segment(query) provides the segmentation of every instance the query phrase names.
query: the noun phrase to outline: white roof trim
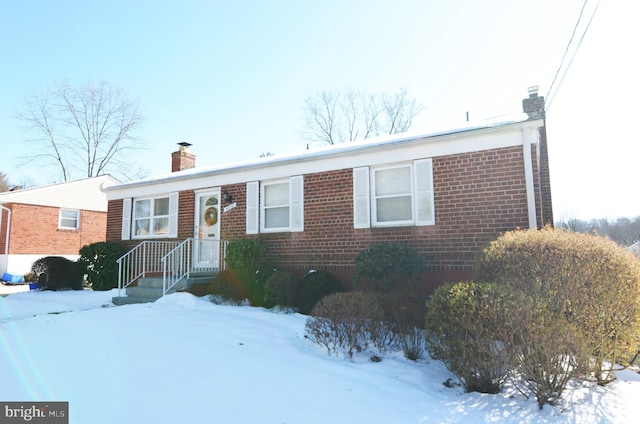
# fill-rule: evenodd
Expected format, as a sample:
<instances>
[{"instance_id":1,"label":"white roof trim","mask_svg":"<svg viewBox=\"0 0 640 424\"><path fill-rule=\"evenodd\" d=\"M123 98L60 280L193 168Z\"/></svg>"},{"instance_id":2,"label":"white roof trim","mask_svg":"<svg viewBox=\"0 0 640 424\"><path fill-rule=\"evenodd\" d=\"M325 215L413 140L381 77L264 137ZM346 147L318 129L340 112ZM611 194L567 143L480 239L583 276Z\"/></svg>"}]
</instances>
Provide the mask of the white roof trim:
<instances>
[{"instance_id":1,"label":"white roof trim","mask_svg":"<svg viewBox=\"0 0 640 424\"><path fill-rule=\"evenodd\" d=\"M149 178L112 186L106 189L108 199L115 199L224 185L250 181L277 178L300 174L301 166L304 161L304 173L317 172L430 157L523 144L522 135L522 128L526 127L537 128L542 126L542 120L529 121L527 114L516 114L448 130L444 130L427 133L404 133L322 147L289 154L258 158L246 161L203 168L194 168L161 176Z\"/></svg>"}]
</instances>

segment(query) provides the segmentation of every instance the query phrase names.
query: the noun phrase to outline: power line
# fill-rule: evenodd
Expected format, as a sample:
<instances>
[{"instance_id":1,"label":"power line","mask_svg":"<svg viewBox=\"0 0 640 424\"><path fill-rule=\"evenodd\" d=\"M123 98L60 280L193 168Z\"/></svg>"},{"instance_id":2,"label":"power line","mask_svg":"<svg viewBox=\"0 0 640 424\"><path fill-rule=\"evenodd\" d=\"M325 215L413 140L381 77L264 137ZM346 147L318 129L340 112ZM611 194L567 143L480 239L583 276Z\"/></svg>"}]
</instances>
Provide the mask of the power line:
<instances>
[{"instance_id":1,"label":"power line","mask_svg":"<svg viewBox=\"0 0 640 424\"><path fill-rule=\"evenodd\" d=\"M570 49L572 43L583 16L584 11L589 0L585 0L582 7L577 21L574 27L573 31L562 58L546 96L546 110L548 111L552 102L569 70L577 53L598 9L601 0L598 1L580 38L566 67L563 72L557 87L552 96L550 96L554 85L563 67L564 62Z\"/></svg>"}]
</instances>

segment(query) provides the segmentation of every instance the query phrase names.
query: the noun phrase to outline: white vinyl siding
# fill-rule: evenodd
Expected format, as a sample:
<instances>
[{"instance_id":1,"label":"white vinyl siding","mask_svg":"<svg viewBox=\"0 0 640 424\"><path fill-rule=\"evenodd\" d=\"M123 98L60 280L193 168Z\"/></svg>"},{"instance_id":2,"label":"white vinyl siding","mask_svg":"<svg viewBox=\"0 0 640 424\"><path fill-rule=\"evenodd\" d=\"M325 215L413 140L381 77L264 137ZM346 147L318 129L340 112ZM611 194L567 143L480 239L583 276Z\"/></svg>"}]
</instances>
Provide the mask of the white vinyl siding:
<instances>
[{"instance_id":1,"label":"white vinyl siding","mask_svg":"<svg viewBox=\"0 0 640 424\"><path fill-rule=\"evenodd\" d=\"M136 239L143 238L166 237L174 238L177 237L178 193L173 193L167 196L151 198L133 199L133 205L132 228L132 238Z\"/></svg>"},{"instance_id":2,"label":"white vinyl siding","mask_svg":"<svg viewBox=\"0 0 640 424\"><path fill-rule=\"evenodd\" d=\"M435 224L432 167L432 159L427 159L418 161L375 167L362 167L353 169L354 191L354 228L385 227L416 225L431 225Z\"/></svg>"},{"instance_id":3,"label":"white vinyl siding","mask_svg":"<svg viewBox=\"0 0 640 424\"><path fill-rule=\"evenodd\" d=\"M80 213L78 210L64 209L60 209L59 214L59 229L77 230L80 226Z\"/></svg>"}]
</instances>

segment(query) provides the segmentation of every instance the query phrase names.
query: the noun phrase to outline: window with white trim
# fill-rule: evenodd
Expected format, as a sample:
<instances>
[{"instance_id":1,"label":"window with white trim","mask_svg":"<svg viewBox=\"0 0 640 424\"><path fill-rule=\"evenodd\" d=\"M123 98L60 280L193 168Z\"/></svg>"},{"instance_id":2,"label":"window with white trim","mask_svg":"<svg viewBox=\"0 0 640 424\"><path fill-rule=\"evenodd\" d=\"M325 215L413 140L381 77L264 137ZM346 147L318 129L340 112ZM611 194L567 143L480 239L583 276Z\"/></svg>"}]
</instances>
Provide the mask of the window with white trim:
<instances>
[{"instance_id":1,"label":"window with white trim","mask_svg":"<svg viewBox=\"0 0 640 424\"><path fill-rule=\"evenodd\" d=\"M372 167L355 168L353 173L354 183L354 228L384 227L418 225L431 225L435 224L432 172L432 159L426 159L410 162Z\"/></svg>"},{"instance_id":2,"label":"window with white trim","mask_svg":"<svg viewBox=\"0 0 640 424\"><path fill-rule=\"evenodd\" d=\"M75 230L79 229L79 221L80 215L79 210L64 209L60 209L59 216L59 228L62 229Z\"/></svg>"},{"instance_id":3,"label":"window with white trim","mask_svg":"<svg viewBox=\"0 0 640 424\"><path fill-rule=\"evenodd\" d=\"M133 208L132 233L134 238L139 238L153 236L167 236L169 233L169 196L165 197L140 199L134 199Z\"/></svg>"},{"instance_id":4,"label":"window with white trim","mask_svg":"<svg viewBox=\"0 0 640 424\"><path fill-rule=\"evenodd\" d=\"M286 179L247 183L247 234L255 234L259 232L299 232L304 230L304 221L303 176L294 176Z\"/></svg>"}]
</instances>

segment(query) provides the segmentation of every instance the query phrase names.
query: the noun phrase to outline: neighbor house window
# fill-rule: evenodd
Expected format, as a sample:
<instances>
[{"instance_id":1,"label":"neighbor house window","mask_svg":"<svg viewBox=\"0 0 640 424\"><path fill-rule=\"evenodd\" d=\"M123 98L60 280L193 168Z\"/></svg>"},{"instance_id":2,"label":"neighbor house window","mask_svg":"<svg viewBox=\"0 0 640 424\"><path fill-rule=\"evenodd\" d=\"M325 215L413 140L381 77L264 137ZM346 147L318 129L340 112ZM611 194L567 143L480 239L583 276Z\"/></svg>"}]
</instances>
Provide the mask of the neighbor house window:
<instances>
[{"instance_id":1,"label":"neighbor house window","mask_svg":"<svg viewBox=\"0 0 640 424\"><path fill-rule=\"evenodd\" d=\"M354 187L354 228L385 227L415 225L431 225L435 224L432 172L432 159L426 159L410 162L372 167L362 167L353 169Z\"/></svg>"},{"instance_id":2,"label":"neighbor house window","mask_svg":"<svg viewBox=\"0 0 640 424\"><path fill-rule=\"evenodd\" d=\"M304 207L303 192L303 176L295 176L287 179L259 182L251 182L247 184L247 234L254 234L259 232L294 232L303 231L304 223L303 211Z\"/></svg>"},{"instance_id":3,"label":"neighbor house window","mask_svg":"<svg viewBox=\"0 0 640 424\"><path fill-rule=\"evenodd\" d=\"M66 229L75 230L79 228L79 211L77 210L64 209L60 209L59 218L59 229Z\"/></svg>"}]
</instances>

